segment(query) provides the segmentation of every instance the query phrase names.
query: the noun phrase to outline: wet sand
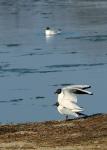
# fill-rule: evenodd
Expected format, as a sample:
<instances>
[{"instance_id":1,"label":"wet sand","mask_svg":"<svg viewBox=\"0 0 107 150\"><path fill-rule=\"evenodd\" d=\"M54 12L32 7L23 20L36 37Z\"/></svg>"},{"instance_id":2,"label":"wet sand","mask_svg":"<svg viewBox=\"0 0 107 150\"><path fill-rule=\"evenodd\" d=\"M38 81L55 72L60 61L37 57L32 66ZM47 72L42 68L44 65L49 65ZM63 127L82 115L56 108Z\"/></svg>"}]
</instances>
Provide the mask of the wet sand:
<instances>
[{"instance_id":1,"label":"wet sand","mask_svg":"<svg viewBox=\"0 0 107 150\"><path fill-rule=\"evenodd\" d=\"M107 114L98 114L96 115L90 116L86 118L77 119L65 121L66 120L60 121L51 121L35 123L16 124L0 125L0 149L5 150L12 150L16 149L21 150L31 150L35 149L39 150L54 150L52 149L59 150L57 149L64 150L69 150L77 149L75 150L95 149L107 149Z\"/></svg>"}]
</instances>

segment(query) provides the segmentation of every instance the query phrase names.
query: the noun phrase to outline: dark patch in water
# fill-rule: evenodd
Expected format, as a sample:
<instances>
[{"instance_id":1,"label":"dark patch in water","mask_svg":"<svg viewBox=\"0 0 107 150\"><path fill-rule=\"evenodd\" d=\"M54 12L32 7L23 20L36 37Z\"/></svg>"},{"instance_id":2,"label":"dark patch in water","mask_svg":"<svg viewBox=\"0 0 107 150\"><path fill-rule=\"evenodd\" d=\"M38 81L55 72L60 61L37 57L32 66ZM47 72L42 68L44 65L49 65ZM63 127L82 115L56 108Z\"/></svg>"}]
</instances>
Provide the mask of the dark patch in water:
<instances>
[{"instance_id":1,"label":"dark patch in water","mask_svg":"<svg viewBox=\"0 0 107 150\"><path fill-rule=\"evenodd\" d=\"M42 53L38 53L35 55L49 55L54 53L52 52L46 52Z\"/></svg>"},{"instance_id":2,"label":"dark patch in water","mask_svg":"<svg viewBox=\"0 0 107 150\"><path fill-rule=\"evenodd\" d=\"M4 66L1 66L0 67L0 74L7 73L5 72L12 73L17 73L19 75L27 74L34 73L45 73L43 74L48 73L61 72L61 70L40 70L34 69L20 68L11 68L13 69L4 68ZM5 67L9 67L7 66L5 66Z\"/></svg>"},{"instance_id":3,"label":"dark patch in water","mask_svg":"<svg viewBox=\"0 0 107 150\"><path fill-rule=\"evenodd\" d=\"M44 52L31 52L33 53L29 53L20 55L21 56L27 56L40 55L49 55L54 53L50 52L46 52L48 53Z\"/></svg>"},{"instance_id":4,"label":"dark patch in water","mask_svg":"<svg viewBox=\"0 0 107 150\"><path fill-rule=\"evenodd\" d=\"M61 86L65 86L74 85L70 83L64 83L60 84L57 84L51 85L56 87Z\"/></svg>"},{"instance_id":5,"label":"dark patch in water","mask_svg":"<svg viewBox=\"0 0 107 150\"><path fill-rule=\"evenodd\" d=\"M19 102L24 100L21 98L17 99L13 99L8 101L0 101L0 103L7 103L14 102L16 102L14 103Z\"/></svg>"},{"instance_id":6,"label":"dark patch in water","mask_svg":"<svg viewBox=\"0 0 107 150\"><path fill-rule=\"evenodd\" d=\"M5 52L1 51L0 54L6 54L10 52L7 51Z\"/></svg>"},{"instance_id":7,"label":"dark patch in water","mask_svg":"<svg viewBox=\"0 0 107 150\"><path fill-rule=\"evenodd\" d=\"M0 103L8 103L8 101L0 101Z\"/></svg>"},{"instance_id":8,"label":"dark patch in water","mask_svg":"<svg viewBox=\"0 0 107 150\"><path fill-rule=\"evenodd\" d=\"M14 4L10 1L2 1L1 3L0 1L0 5L3 6L12 6Z\"/></svg>"},{"instance_id":9,"label":"dark patch in water","mask_svg":"<svg viewBox=\"0 0 107 150\"><path fill-rule=\"evenodd\" d=\"M1 71L5 68L9 67L11 65L3 63L1 61L0 70Z\"/></svg>"},{"instance_id":10,"label":"dark patch in water","mask_svg":"<svg viewBox=\"0 0 107 150\"><path fill-rule=\"evenodd\" d=\"M107 35L94 35L92 36L82 36L72 37L74 36L65 38L68 39L81 39L86 40L98 42L96 41L103 41L107 40Z\"/></svg>"},{"instance_id":11,"label":"dark patch in water","mask_svg":"<svg viewBox=\"0 0 107 150\"><path fill-rule=\"evenodd\" d=\"M75 54L79 53L74 51L72 52L65 52L62 54Z\"/></svg>"},{"instance_id":12,"label":"dark patch in water","mask_svg":"<svg viewBox=\"0 0 107 150\"><path fill-rule=\"evenodd\" d=\"M22 44L14 43L12 44L6 44L7 47L17 47L21 45Z\"/></svg>"},{"instance_id":13,"label":"dark patch in water","mask_svg":"<svg viewBox=\"0 0 107 150\"><path fill-rule=\"evenodd\" d=\"M38 73L52 73L57 72L61 72L61 70L54 70L52 71L38 71Z\"/></svg>"},{"instance_id":14,"label":"dark patch in water","mask_svg":"<svg viewBox=\"0 0 107 150\"><path fill-rule=\"evenodd\" d=\"M13 99L8 102L19 102L24 100L21 98L17 99Z\"/></svg>"},{"instance_id":15,"label":"dark patch in water","mask_svg":"<svg viewBox=\"0 0 107 150\"><path fill-rule=\"evenodd\" d=\"M41 12L42 15L51 15L53 13L51 12Z\"/></svg>"},{"instance_id":16,"label":"dark patch in water","mask_svg":"<svg viewBox=\"0 0 107 150\"><path fill-rule=\"evenodd\" d=\"M56 65L46 66L46 68L51 68L49 69L58 68L65 68L78 67L87 67L100 66L105 65L105 63L98 63L94 64L70 64Z\"/></svg>"},{"instance_id":17,"label":"dark patch in water","mask_svg":"<svg viewBox=\"0 0 107 150\"><path fill-rule=\"evenodd\" d=\"M98 35L98 36L89 37L84 40L86 40L98 42L105 41L107 40L107 35L103 36Z\"/></svg>"},{"instance_id":18,"label":"dark patch in water","mask_svg":"<svg viewBox=\"0 0 107 150\"><path fill-rule=\"evenodd\" d=\"M5 75L0 75L0 77L9 77ZM1 74L1 71L0 73Z\"/></svg>"},{"instance_id":19,"label":"dark patch in water","mask_svg":"<svg viewBox=\"0 0 107 150\"><path fill-rule=\"evenodd\" d=\"M33 52L31 53L20 55L23 56L30 56L35 55L37 54Z\"/></svg>"},{"instance_id":20,"label":"dark patch in water","mask_svg":"<svg viewBox=\"0 0 107 150\"><path fill-rule=\"evenodd\" d=\"M42 96L38 96L34 98L38 99L44 99L46 97Z\"/></svg>"},{"instance_id":21,"label":"dark patch in water","mask_svg":"<svg viewBox=\"0 0 107 150\"><path fill-rule=\"evenodd\" d=\"M34 73L38 70L37 69L33 69L19 68L14 68L10 69L3 69L0 71L7 72L12 72L21 74L30 73Z\"/></svg>"},{"instance_id":22,"label":"dark patch in water","mask_svg":"<svg viewBox=\"0 0 107 150\"><path fill-rule=\"evenodd\" d=\"M43 49L41 48L35 48L34 50L35 50L39 51Z\"/></svg>"},{"instance_id":23,"label":"dark patch in water","mask_svg":"<svg viewBox=\"0 0 107 150\"><path fill-rule=\"evenodd\" d=\"M70 52L68 53L75 54L79 52L76 52L72 51L74 52Z\"/></svg>"}]
</instances>

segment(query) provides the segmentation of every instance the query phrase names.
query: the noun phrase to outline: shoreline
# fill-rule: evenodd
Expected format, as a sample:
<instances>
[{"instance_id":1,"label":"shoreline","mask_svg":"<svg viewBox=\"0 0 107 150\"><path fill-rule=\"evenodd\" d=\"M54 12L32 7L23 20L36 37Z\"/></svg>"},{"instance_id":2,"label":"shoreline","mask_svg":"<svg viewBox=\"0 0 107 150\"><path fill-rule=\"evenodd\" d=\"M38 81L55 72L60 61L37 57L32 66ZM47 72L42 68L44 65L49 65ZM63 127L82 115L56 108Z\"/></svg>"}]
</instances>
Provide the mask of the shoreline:
<instances>
[{"instance_id":1,"label":"shoreline","mask_svg":"<svg viewBox=\"0 0 107 150\"><path fill-rule=\"evenodd\" d=\"M93 149L107 149L107 114L97 114L84 118L74 119L66 121L52 121L40 122L30 123L14 124L10 124L0 125L0 149L5 150L12 150L16 149L21 150L35 150L33 149L42 150L55 150L59 149L62 150L66 150L70 149L70 150L74 149L78 150Z\"/></svg>"}]
</instances>

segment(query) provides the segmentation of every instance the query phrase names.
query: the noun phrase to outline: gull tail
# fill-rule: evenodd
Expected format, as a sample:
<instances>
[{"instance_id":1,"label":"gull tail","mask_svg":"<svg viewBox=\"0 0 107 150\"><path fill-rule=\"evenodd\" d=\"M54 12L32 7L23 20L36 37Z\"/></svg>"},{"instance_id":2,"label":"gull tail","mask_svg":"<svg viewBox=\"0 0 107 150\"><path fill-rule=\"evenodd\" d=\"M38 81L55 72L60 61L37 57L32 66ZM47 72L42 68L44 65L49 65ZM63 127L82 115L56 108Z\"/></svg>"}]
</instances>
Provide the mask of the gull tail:
<instances>
[{"instance_id":1,"label":"gull tail","mask_svg":"<svg viewBox=\"0 0 107 150\"><path fill-rule=\"evenodd\" d=\"M79 116L88 117L88 115L84 114L85 113L76 112Z\"/></svg>"}]
</instances>

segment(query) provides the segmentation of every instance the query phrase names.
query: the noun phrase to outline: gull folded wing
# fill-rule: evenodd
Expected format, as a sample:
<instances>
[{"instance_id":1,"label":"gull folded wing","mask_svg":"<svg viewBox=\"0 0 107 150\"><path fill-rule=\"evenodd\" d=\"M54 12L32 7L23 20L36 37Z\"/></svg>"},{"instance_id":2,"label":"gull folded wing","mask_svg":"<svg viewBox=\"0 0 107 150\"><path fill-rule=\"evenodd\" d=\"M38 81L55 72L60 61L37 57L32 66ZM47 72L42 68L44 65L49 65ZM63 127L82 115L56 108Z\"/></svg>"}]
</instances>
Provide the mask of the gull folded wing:
<instances>
[{"instance_id":1,"label":"gull folded wing","mask_svg":"<svg viewBox=\"0 0 107 150\"><path fill-rule=\"evenodd\" d=\"M80 107L75 103L65 100L63 101L62 101L60 105L62 105L64 107L72 110L72 112L78 112L83 111L83 108Z\"/></svg>"}]
</instances>

